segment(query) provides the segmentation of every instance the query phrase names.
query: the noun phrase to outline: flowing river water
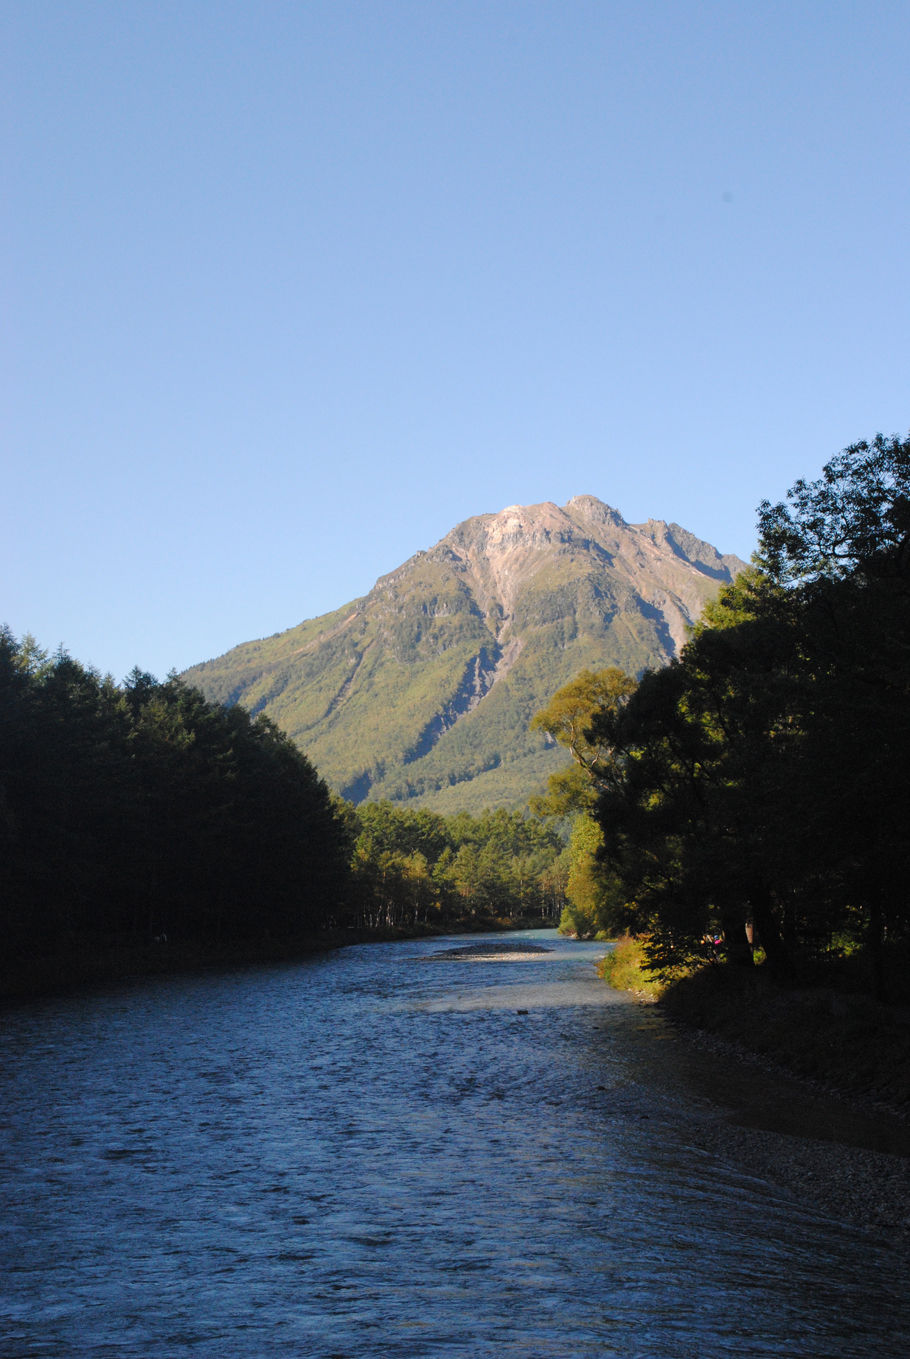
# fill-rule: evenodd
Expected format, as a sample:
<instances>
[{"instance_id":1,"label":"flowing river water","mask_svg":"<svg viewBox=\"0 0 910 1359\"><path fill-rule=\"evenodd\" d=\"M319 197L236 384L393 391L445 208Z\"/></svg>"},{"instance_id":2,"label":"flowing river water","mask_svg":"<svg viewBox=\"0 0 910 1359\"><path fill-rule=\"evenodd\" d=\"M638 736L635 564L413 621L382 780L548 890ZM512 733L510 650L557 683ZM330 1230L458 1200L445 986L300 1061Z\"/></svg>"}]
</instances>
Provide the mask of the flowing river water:
<instances>
[{"instance_id":1,"label":"flowing river water","mask_svg":"<svg viewBox=\"0 0 910 1359\"><path fill-rule=\"evenodd\" d=\"M433 1359L439 1357L710 1359L721 1356L906 1359L910 1349L907 1255L701 1150L693 1133L708 1106L677 1062L675 1040L659 1019L598 981L592 964L604 949L539 931L507 939L552 950L529 957L440 956L476 940L433 940L355 946L298 963L211 975L158 978L98 994L37 1002L4 1014L0 1044L0 1356L128 1359L279 1359Z\"/></svg>"}]
</instances>

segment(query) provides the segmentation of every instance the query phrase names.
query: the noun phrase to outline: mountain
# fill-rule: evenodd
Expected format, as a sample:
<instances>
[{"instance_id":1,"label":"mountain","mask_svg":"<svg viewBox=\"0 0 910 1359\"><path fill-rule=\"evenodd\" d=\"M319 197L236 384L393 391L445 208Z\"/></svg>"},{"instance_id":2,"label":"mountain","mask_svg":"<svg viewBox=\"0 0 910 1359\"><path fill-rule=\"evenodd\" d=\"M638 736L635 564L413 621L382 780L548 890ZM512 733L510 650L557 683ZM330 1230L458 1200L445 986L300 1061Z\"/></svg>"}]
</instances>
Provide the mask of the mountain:
<instances>
[{"instance_id":1,"label":"mountain","mask_svg":"<svg viewBox=\"0 0 910 1359\"><path fill-rule=\"evenodd\" d=\"M564 752L528 730L529 718L582 669L617 665L631 674L666 663L676 652L705 603L746 564L713 548L677 525L656 521L631 526L618 512L591 496L578 496L561 508L550 502L473 517L384 577L361 599L270 638L238 645L222 657L190 668L183 677L213 699L267 714L303 748L330 785L353 802L367 798L414 799L441 811L522 805L566 759Z\"/></svg>"}]
</instances>

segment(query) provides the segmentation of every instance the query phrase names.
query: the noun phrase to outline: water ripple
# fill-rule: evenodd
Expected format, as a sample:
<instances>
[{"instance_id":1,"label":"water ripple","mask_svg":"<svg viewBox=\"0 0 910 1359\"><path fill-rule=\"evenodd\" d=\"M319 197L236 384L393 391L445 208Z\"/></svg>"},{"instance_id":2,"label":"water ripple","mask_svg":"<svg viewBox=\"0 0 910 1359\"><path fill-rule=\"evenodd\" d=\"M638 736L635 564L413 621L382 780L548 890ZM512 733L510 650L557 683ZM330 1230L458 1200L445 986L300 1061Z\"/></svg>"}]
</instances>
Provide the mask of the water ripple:
<instances>
[{"instance_id":1,"label":"water ripple","mask_svg":"<svg viewBox=\"0 0 910 1359\"><path fill-rule=\"evenodd\" d=\"M910 1352L905 1259L701 1152L690 1135L699 1100L654 1071L670 1061L656 1026L592 977L593 948L536 934L525 937L554 951L527 959L447 959L444 967L419 966L440 943L361 946L308 962L217 977L160 979L111 995L41 1003L9 1014L0 1042L3 1139L0 1145L0 1355L58 1359L309 1356L313 1359L444 1356L674 1359L755 1356L895 1359Z\"/></svg>"}]
</instances>

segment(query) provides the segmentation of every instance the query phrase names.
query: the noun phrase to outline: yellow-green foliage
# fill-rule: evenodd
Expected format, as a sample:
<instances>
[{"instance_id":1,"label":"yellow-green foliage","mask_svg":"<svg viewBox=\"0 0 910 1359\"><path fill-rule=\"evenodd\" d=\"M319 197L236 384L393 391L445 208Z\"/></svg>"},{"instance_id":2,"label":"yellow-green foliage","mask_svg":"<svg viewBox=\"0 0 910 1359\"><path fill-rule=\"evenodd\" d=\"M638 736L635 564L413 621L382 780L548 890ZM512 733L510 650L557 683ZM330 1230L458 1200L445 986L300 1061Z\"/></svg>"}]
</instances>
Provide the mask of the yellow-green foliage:
<instances>
[{"instance_id":1,"label":"yellow-green foliage","mask_svg":"<svg viewBox=\"0 0 910 1359\"><path fill-rule=\"evenodd\" d=\"M538 819L502 809L475 817L463 812L447 819L427 810L402 809L387 800L346 808L352 838L355 885L364 924L390 926L552 917L562 901L563 881L557 867L563 844L557 832Z\"/></svg>"},{"instance_id":2,"label":"yellow-green foliage","mask_svg":"<svg viewBox=\"0 0 910 1359\"><path fill-rule=\"evenodd\" d=\"M603 841L601 829L590 816L582 815L576 818L572 826L569 843L564 853L567 871L566 902L560 921L559 932L582 939L607 938L602 928L601 914L605 899L606 886L602 872L596 858L597 851Z\"/></svg>"},{"instance_id":3,"label":"yellow-green foliage","mask_svg":"<svg viewBox=\"0 0 910 1359\"><path fill-rule=\"evenodd\" d=\"M604 842L601 827L589 816L579 816L573 826L569 843L570 861L567 892L568 900L595 918L604 894L603 876L595 856Z\"/></svg>"},{"instance_id":4,"label":"yellow-green foliage","mask_svg":"<svg viewBox=\"0 0 910 1359\"><path fill-rule=\"evenodd\" d=\"M659 999L668 983L664 980L659 980L647 969L643 940L632 936L625 936L618 941L615 946L601 961L598 966L599 973L614 989L632 992L639 999L654 1001Z\"/></svg>"}]
</instances>

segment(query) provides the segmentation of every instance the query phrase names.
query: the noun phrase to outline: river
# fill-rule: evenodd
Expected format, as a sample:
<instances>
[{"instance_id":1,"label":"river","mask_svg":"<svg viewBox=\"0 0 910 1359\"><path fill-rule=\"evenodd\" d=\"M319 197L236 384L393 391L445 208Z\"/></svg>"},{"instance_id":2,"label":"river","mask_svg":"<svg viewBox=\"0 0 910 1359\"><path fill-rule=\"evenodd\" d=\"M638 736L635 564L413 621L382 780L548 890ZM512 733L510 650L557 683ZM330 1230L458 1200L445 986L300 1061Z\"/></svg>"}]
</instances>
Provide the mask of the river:
<instances>
[{"instance_id":1,"label":"river","mask_svg":"<svg viewBox=\"0 0 910 1359\"><path fill-rule=\"evenodd\" d=\"M704 1095L674 1076L673 1038L596 978L592 963L604 950L541 931L508 938L552 950L525 959L437 956L473 940L429 940L355 946L296 963L213 974L150 979L96 994L44 1000L5 1013L0 1038L0 1353L4 1359L131 1359L370 1359L501 1356L505 1359L711 1359L721 1356L905 1359L910 1350L907 1260L886 1241L837 1222L700 1149L691 1133Z\"/></svg>"}]
</instances>

